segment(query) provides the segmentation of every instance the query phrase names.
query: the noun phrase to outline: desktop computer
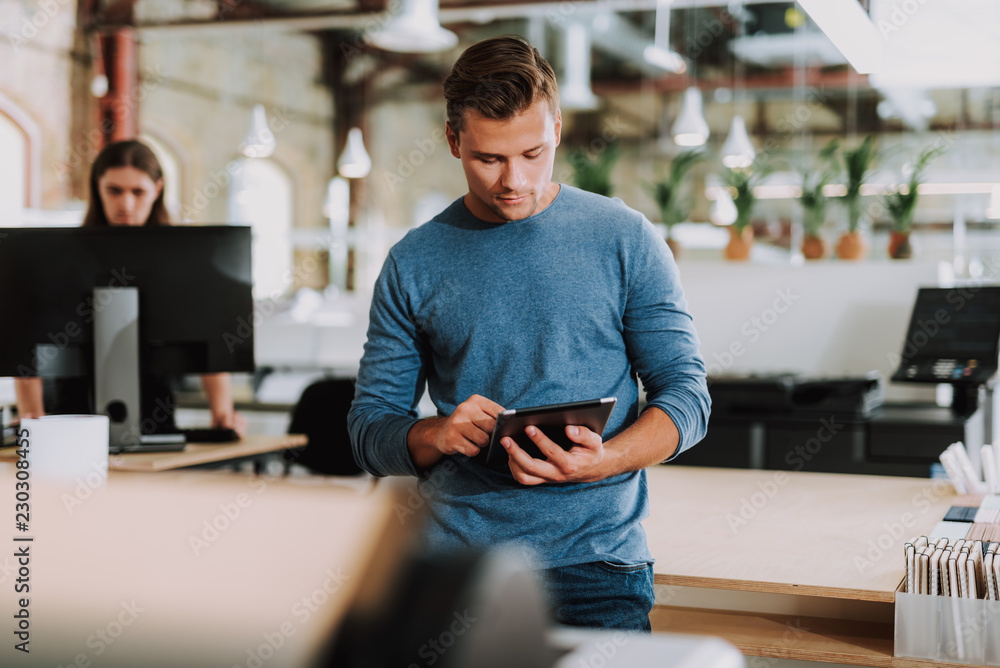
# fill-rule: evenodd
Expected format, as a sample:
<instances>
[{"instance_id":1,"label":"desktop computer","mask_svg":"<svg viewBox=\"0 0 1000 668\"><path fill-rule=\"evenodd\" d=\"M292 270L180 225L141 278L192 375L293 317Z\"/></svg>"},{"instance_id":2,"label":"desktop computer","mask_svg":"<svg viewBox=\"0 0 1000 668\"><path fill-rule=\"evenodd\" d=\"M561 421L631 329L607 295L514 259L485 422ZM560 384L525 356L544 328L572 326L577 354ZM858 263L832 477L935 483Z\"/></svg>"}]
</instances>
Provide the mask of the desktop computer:
<instances>
[{"instance_id":1,"label":"desktop computer","mask_svg":"<svg viewBox=\"0 0 1000 668\"><path fill-rule=\"evenodd\" d=\"M111 451L180 449L185 439L173 429L162 429L165 406L157 391L158 379L175 374L253 371L254 367L251 229L241 226L177 226L169 227L51 228L8 228L0 230L0 308L7 326L0 328L0 376L56 378L75 382L83 407L111 418Z\"/></svg>"}]
</instances>

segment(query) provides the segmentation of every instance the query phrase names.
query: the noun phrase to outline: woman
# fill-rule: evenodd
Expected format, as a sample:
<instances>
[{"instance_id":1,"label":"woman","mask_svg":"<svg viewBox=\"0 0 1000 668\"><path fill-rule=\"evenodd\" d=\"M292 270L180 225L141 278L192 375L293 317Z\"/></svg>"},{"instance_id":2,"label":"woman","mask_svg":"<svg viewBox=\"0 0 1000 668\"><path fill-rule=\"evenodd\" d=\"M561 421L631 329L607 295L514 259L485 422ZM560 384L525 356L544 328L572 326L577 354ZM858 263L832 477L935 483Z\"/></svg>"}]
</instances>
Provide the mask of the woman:
<instances>
[{"instance_id":1,"label":"woman","mask_svg":"<svg viewBox=\"0 0 1000 668\"><path fill-rule=\"evenodd\" d=\"M92 166L89 182L89 205L83 223L83 227L170 225L169 215L164 204L162 168L152 151L140 141L128 140L110 144L101 151ZM56 413L87 412L90 404L85 400L89 390L82 383L83 379L67 379L61 382L59 391L44 392L42 378L15 378L18 412L21 419L44 416L47 403ZM245 417L234 411L230 376L227 372L202 375L203 387L208 398L213 427L232 428L242 435L246 427ZM161 378L143 378L143 405L151 405L156 396L172 404L169 387ZM171 415L157 427L157 431L170 431L176 428Z\"/></svg>"}]
</instances>

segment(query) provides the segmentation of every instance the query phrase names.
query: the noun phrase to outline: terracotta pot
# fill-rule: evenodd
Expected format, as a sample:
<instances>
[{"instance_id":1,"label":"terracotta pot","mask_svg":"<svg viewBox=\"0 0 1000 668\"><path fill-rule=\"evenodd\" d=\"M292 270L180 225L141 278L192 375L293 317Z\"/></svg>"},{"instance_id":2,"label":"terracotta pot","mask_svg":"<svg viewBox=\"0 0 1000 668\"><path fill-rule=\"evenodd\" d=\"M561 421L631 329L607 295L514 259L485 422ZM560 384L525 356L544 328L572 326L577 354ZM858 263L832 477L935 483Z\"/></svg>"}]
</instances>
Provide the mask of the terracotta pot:
<instances>
[{"instance_id":1,"label":"terracotta pot","mask_svg":"<svg viewBox=\"0 0 1000 668\"><path fill-rule=\"evenodd\" d=\"M672 238L667 237L666 242L672 253L676 260L680 255L681 249L682 248L679 242Z\"/></svg>"},{"instance_id":2,"label":"terracotta pot","mask_svg":"<svg viewBox=\"0 0 1000 668\"><path fill-rule=\"evenodd\" d=\"M753 228L748 225L738 232L733 226L729 226L730 240L725 249L725 258L731 260L748 260L753 243Z\"/></svg>"},{"instance_id":3,"label":"terracotta pot","mask_svg":"<svg viewBox=\"0 0 1000 668\"><path fill-rule=\"evenodd\" d=\"M802 253L805 259L811 260L822 259L826 256L827 252L826 244L824 240L817 236L807 236L804 237L801 248Z\"/></svg>"},{"instance_id":4,"label":"terracotta pot","mask_svg":"<svg viewBox=\"0 0 1000 668\"><path fill-rule=\"evenodd\" d=\"M848 260L859 260L864 258L867 252L867 245L863 235L859 232L847 232L841 236L836 246L836 254L838 258Z\"/></svg>"},{"instance_id":5,"label":"terracotta pot","mask_svg":"<svg viewBox=\"0 0 1000 668\"><path fill-rule=\"evenodd\" d=\"M893 259L908 259L912 257L913 249L910 240L910 232L905 232L891 231L888 249L889 257Z\"/></svg>"}]
</instances>

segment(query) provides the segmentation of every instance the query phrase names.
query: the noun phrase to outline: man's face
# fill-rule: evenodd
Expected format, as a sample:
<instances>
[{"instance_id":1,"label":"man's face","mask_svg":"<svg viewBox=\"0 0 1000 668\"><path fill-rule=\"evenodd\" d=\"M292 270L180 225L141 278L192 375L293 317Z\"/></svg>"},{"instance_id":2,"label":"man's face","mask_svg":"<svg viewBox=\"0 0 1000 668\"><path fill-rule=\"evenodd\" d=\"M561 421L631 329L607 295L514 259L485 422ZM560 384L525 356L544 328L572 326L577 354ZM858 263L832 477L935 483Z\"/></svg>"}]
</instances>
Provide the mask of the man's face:
<instances>
[{"instance_id":1,"label":"man's face","mask_svg":"<svg viewBox=\"0 0 1000 668\"><path fill-rule=\"evenodd\" d=\"M457 136L449 123L446 132L452 154L461 160L470 190L463 201L472 214L484 221L499 223L527 218L549 206L559 188L551 182L556 147L560 143L561 116L558 110L553 115L545 99L537 101L520 114L505 120L487 119L474 109L466 111L462 131Z\"/></svg>"}]
</instances>

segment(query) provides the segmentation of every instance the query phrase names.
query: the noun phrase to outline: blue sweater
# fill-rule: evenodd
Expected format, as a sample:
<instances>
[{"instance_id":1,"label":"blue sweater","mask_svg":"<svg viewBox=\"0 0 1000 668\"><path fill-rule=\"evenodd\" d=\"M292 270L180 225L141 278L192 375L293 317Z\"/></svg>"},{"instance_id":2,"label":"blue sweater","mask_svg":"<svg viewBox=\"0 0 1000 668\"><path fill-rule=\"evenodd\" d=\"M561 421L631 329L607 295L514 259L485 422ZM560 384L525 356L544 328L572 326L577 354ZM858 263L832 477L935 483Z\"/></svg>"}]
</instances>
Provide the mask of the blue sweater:
<instances>
[{"instance_id":1,"label":"blue sweater","mask_svg":"<svg viewBox=\"0 0 1000 668\"><path fill-rule=\"evenodd\" d=\"M703 438L710 410L703 363L672 255L652 224L621 202L562 185L556 199L541 212L523 220L496 224L474 218L459 199L432 220L410 232L391 249L374 289L367 341L358 376L356 396L348 419L355 457L361 466L374 475L417 475L406 442L425 383L440 416L447 416L472 394L481 394L508 409L610 396L619 399L604 433L605 442L636 421L638 398L636 375L642 380L648 405L660 408L672 418L680 433L679 453ZM513 542L536 551L543 568L605 560L626 565L652 561L640 521L649 514L645 471L635 471L593 483L518 485L509 472L492 471L460 454L445 457L428 472L419 492L429 498L430 517L426 535L430 549L485 548Z\"/></svg>"}]
</instances>

